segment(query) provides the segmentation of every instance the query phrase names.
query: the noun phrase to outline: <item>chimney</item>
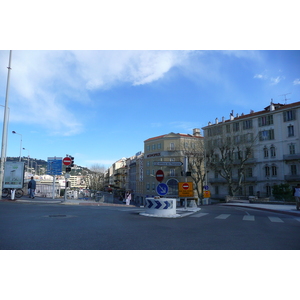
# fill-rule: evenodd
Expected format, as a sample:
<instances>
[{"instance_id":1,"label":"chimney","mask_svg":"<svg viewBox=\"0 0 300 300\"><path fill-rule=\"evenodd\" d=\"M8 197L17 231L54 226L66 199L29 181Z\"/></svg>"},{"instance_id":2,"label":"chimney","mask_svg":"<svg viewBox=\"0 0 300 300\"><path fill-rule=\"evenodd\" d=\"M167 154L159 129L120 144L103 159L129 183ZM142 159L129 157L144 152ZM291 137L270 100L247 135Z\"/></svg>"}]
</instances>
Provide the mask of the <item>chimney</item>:
<instances>
[{"instance_id":1,"label":"chimney","mask_svg":"<svg viewBox=\"0 0 300 300\"><path fill-rule=\"evenodd\" d=\"M200 131L200 129L199 128L195 128L194 130L193 128L193 135L196 136L201 136Z\"/></svg>"},{"instance_id":2,"label":"chimney","mask_svg":"<svg viewBox=\"0 0 300 300\"><path fill-rule=\"evenodd\" d=\"M212 125L212 124L209 120L208 125L208 126Z\"/></svg>"},{"instance_id":3,"label":"chimney","mask_svg":"<svg viewBox=\"0 0 300 300\"><path fill-rule=\"evenodd\" d=\"M225 117L223 115L222 120L222 122L225 122Z\"/></svg>"},{"instance_id":4,"label":"chimney","mask_svg":"<svg viewBox=\"0 0 300 300\"><path fill-rule=\"evenodd\" d=\"M218 118L215 119L215 124L218 124Z\"/></svg>"}]
</instances>

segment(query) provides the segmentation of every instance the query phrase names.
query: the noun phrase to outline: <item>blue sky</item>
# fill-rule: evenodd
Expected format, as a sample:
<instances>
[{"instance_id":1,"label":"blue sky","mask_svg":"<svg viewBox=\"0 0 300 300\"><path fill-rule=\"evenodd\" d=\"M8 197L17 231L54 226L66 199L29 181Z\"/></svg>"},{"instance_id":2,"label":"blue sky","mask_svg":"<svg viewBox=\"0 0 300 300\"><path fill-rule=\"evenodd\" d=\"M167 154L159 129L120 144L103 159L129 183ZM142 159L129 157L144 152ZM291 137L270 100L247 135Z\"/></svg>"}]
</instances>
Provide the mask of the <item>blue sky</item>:
<instances>
[{"instance_id":1,"label":"blue sky","mask_svg":"<svg viewBox=\"0 0 300 300\"><path fill-rule=\"evenodd\" d=\"M19 156L20 148L20 135L12 134L12 130L22 135L22 147L28 149L21 154L41 159L68 154L74 155L76 164L88 167L97 163L107 167L122 157L130 157L139 151L143 151L143 141L151 137L171 132L192 133L192 129L206 126L209 121L214 122L215 118L228 118L231 110L238 114L262 110L271 101L284 103L286 98L288 103L300 101L300 51L180 51L155 50L129 51L91 51L17 50L12 52L12 65L9 100L10 115L7 156ZM0 53L0 104L4 105L6 88L9 51L3 49ZM3 106L1 110L1 122L3 119Z\"/></svg>"}]
</instances>

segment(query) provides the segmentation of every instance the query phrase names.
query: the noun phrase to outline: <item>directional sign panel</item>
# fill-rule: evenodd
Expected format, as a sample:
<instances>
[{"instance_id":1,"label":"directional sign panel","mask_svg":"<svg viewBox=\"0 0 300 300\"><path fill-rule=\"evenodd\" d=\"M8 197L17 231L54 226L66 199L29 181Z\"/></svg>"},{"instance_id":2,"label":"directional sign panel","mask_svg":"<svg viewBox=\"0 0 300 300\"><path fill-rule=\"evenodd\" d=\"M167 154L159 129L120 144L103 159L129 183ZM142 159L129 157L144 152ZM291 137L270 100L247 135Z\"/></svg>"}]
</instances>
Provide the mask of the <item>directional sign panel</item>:
<instances>
[{"instance_id":1,"label":"directional sign panel","mask_svg":"<svg viewBox=\"0 0 300 300\"><path fill-rule=\"evenodd\" d=\"M150 199L146 199L146 208L159 209L172 209L173 207L173 201L171 200L160 200Z\"/></svg>"},{"instance_id":2,"label":"directional sign panel","mask_svg":"<svg viewBox=\"0 0 300 300\"><path fill-rule=\"evenodd\" d=\"M167 194L168 192L168 186L164 183L160 183L159 185L158 183L156 190L159 195L163 196Z\"/></svg>"},{"instance_id":3,"label":"directional sign panel","mask_svg":"<svg viewBox=\"0 0 300 300\"><path fill-rule=\"evenodd\" d=\"M183 163L178 161L176 162L177 161L162 162L164 161L159 161L157 162L153 162L153 165L156 166L169 166L178 167L183 165Z\"/></svg>"},{"instance_id":4,"label":"directional sign panel","mask_svg":"<svg viewBox=\"0 0 300 300\"><path fill-rule=\"evenodd\" d=\"M194 197L193 184L193 182L180 182L178 183L179 191L179 197Z\"/></svg>"},{"instance_id":5,"label":"directional sign panel","mask_svg":"<svg viewBox=\"0 0 300 300\"><path fill-rule=\"evenodd\" d=\"M61 175L62 173L62 157L48 157L47 166L47 174L50 175Z\"/></svg>"}]
</instances>

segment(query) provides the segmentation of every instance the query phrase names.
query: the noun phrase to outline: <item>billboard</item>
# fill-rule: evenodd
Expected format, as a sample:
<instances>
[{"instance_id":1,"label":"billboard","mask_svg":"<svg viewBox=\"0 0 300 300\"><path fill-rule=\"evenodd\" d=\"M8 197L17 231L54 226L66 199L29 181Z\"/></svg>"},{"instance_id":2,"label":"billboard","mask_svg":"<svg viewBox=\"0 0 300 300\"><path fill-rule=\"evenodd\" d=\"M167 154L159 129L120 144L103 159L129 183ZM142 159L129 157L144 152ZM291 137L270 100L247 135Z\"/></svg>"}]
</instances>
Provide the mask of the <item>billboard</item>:
<instances>
[{"instance_id":1,"label":"billboard","mask_svg":"<svg viewBox=\"0 0 300 300\"><path fill-rule=\"evenodd\" d=\"M3 188L23 188L24 182L24 162L17 162L14 161L10 162L5 162L4 177Z\"/></svg>"}]
</instances>

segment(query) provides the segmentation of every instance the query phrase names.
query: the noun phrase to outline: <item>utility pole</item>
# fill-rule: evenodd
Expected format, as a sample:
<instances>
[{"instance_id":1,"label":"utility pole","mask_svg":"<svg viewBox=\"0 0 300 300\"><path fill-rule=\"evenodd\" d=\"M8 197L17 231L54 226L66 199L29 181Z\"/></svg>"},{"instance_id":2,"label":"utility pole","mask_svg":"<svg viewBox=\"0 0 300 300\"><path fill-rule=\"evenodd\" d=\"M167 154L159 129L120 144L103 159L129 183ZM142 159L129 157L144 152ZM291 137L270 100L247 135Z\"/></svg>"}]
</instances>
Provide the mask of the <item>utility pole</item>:
<instances>
[{"instance_id":1,"label":"utility pole","mask_svg":"<svg viewBox=\"0 0 300 300\"><path fill-rule=\"evenodd\" d=\"M0 170L0 199L2 199L2 193L4 174L4 166L6 159L7 141L8 113L8 106L9 86L10 78L11 62L12 50L10 50L9 57L9 61L8 72L7 81L6 94L5 103L4 116L3 125L2 142L1 151Z\"/></svg>"}]
</instances>

